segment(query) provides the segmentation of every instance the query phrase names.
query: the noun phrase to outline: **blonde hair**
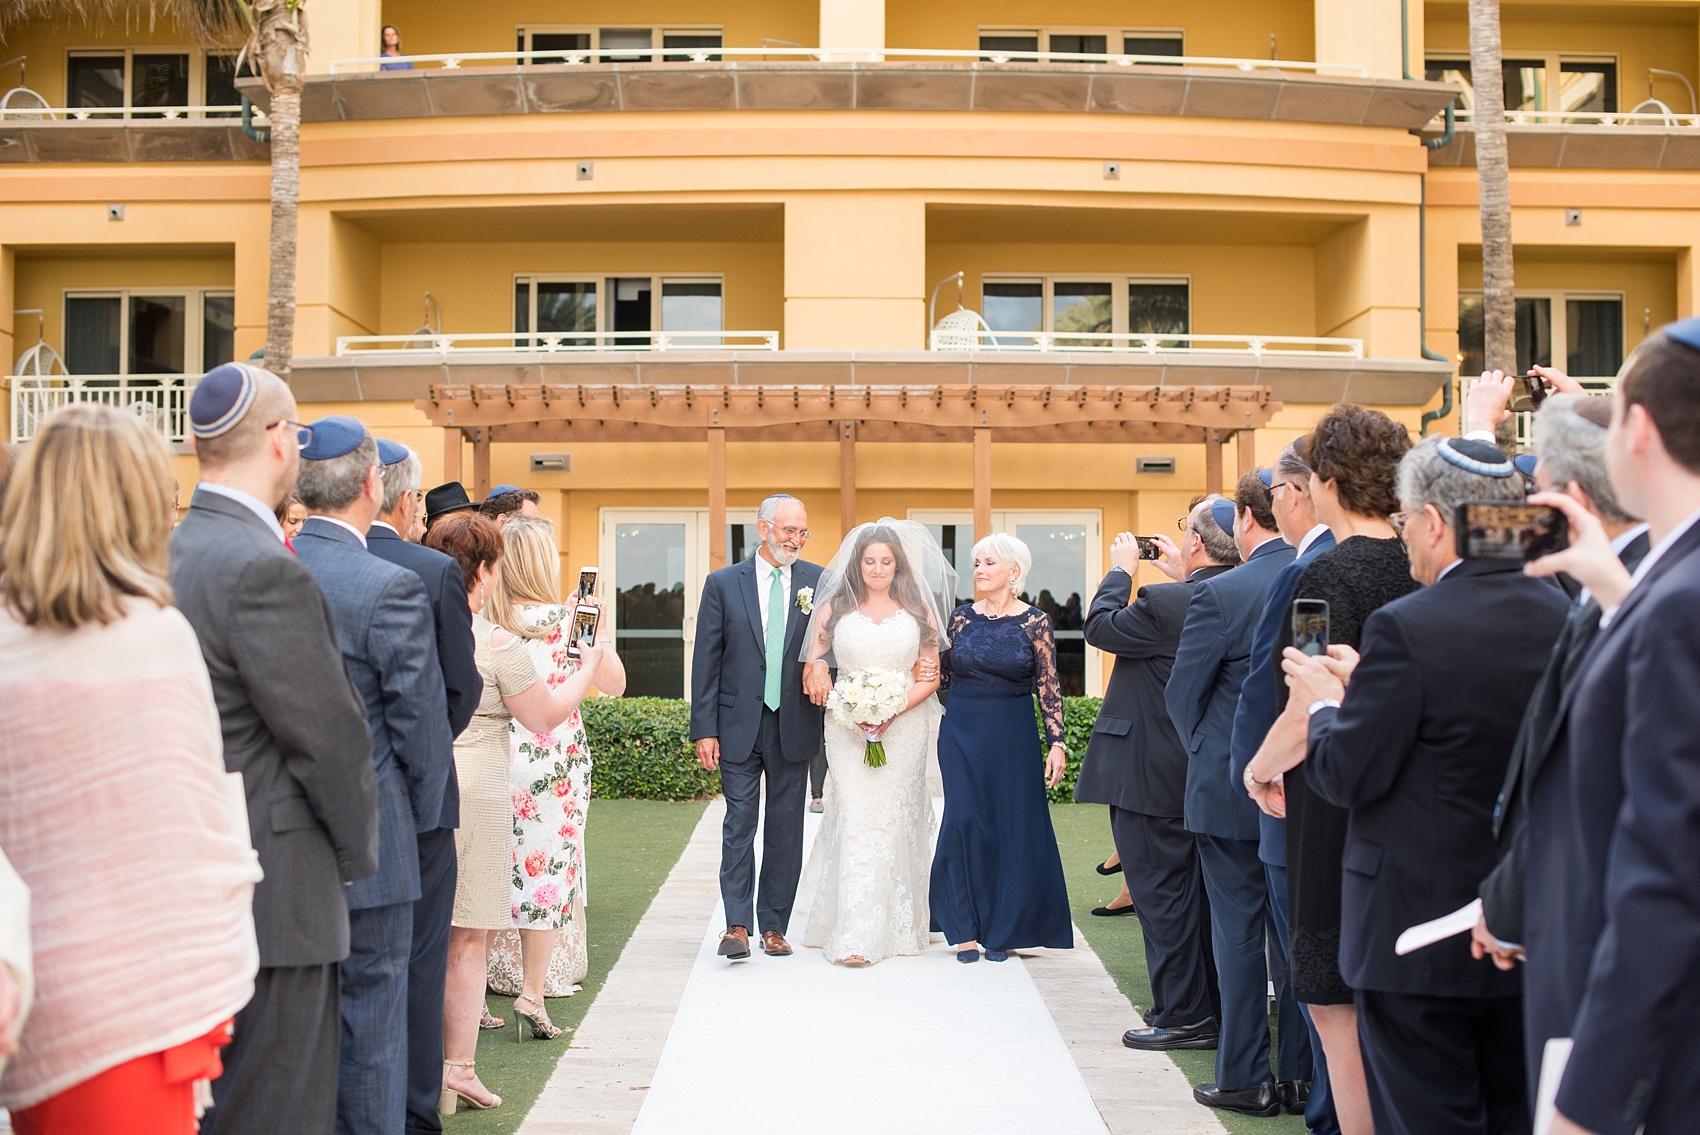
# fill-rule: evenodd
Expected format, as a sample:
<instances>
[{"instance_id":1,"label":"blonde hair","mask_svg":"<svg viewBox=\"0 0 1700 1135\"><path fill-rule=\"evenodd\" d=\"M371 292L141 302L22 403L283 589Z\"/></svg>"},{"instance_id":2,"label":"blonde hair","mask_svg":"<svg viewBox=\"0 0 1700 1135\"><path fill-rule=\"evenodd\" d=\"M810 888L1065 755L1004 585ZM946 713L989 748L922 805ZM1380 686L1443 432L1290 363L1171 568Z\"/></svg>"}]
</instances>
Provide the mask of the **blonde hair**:
<instances>
[{"instance_id":1,"label":"blonde hair","mask_svg":"<svg viewBox=\"0 0 1700 1135\"><path fill-rule=\"evenodd\" d=\"M513 515L500 526L505 551L499 561L496 579L484 612L485 617L516 636L533 637L525 621L519 618L516 608L522 604L560 604L560 555L556 546L553 523L545 518Z\"/></svg>"},{"instance_id":2,"label":"blonde hair","mask_svg":"<svg viewBox=\"0 0 1700 1135\"><path fill-rule=\"evenodd\" d=\"M978 541L973 547L970 562L988 551L1015 568L1010 587L1012 595L1019 595L1026 579L1031 570L1032 556L1028 544L1016 537L1006 533L994 532Z\"/></svg>"},{"instance_id":3,"label":"blonde hair","mask_svg":"<svg viewBox=\"0 0 1700 1135\"><path fill-rule=\"evenodd\" d=\"M0 601L25 625L71 631L92 623L111 624L125 617L125 597L142 597L164 607L173 601L168 579L168 542L172 527L175 484L164 442L136 417L98 404L77 404L54 413L22 454L0 516Z\"/></svg>"}]
</instances>

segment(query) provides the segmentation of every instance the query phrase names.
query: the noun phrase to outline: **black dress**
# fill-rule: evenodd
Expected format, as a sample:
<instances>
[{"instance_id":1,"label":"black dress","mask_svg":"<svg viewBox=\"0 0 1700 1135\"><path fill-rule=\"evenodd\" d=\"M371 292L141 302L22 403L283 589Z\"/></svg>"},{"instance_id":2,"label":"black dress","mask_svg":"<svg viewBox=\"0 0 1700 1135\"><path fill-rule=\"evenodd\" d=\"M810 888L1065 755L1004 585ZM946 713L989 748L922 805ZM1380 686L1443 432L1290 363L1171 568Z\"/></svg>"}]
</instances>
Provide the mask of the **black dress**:
<instances>
[{"instance_id":1,"label":"black dress","mask_svg":"<svg viewBox=\"0 0 1700 1135\"><path fill-rule=\"evenodd\" d=\"M964 605L952 613L949 628L951 644L940 663L950 694L937 745L945 803L931 874L931 928L952 943L978 941L985 949L1006 951L1031 947L1072 948L1072 923L1063 870L1049 812L1044 779L1045 747L1064 740L1064 719L1053 632L1049 619L1035 608L993 620ZM1044 721L1043 744L1034 717L1035 692Z\"/></svg>"},{"instance_id":2,"label":"black dress","mask_svg":"<svg viewBox=\"0 0 1700 1135\"><path fill-rule=\"evenodd\" d=\"M1285 774L1287 860L1292 989L1297 1000L1311 1005L1351 1004L1353 995L1340 972L1339 956L1342 919L1342 864L1349 812L1317 797L1306 785L1303 762ZM1294 598L1321 599L1330 603L1329 644L1358 648L1364 622L1376 609L1417 589L1402 540L1354 536L1319 556L1301 575ZM1289 622L1276 645L1277 656L1292 642ZM1277 694L1284 710L1288 692L1283 682Z\"/></svg>"}]
</instances>

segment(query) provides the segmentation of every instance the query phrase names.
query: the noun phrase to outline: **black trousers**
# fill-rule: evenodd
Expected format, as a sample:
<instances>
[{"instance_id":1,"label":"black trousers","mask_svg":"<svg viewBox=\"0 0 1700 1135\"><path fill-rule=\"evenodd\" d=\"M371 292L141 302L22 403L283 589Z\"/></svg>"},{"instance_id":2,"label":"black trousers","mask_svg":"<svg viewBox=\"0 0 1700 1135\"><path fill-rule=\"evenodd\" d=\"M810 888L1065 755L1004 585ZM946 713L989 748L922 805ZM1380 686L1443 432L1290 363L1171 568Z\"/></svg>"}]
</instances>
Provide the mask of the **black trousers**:
<instances>
[{"instance_id":1,"label":"black trousers","mask_svg":"<svg viewBox=\"0 0 1700 1135\"><path fill-rule=\"evenodd\" d=\"M1209 911L1194 834L1187 831L1179 817L1156 817L1110 806L1112 836L1123 867L1123 873L1143 931L1146 960L1153 993L1152 1022L1157 1028L1195 1024L1219 1012L1209 933Z\"/></svg>"},{"instance_id":2,"label":"black trousers","mask_svg":"<svg viewBox=\"0 0 1700 1135\"><path fill-rule=\"evenodd\" d=\"M1529 1094L1526 1088L1521 997L1497 998L1440 997L1358 990L1359 1033L1374 1122L1378 1135L1522 1135L1530 1130Z\"/></svg>"},{"instance_id":3,"label":"black trousers","mask_svg":"<svg viewBox=\"0 0 1700 1135\"><path fill-rule=\"evenodd\" d=\"M729 762L723 752L720 768L725 808L720 885L728 926L742 926L751 931L787 933L802 866L803 826L809 762L785 760L777 713L764 708L754 749L746 759ZM754 845L759 817L763 832L763 852L758 897ZM762 779L766 781L765 818L759 816Z\"/></svg>"},{"instance_id":4,"label":"black trousers","mask_svg":"<svg viewBox=\"0 0 1700 1135\"><path fill-rule=\"evenodd\" d=\"M443 1003L457 866L453 829L441 828L418 835L418 851L422 893L413 908L413 937L408 973L407 1029L407 1105L406 1130L410 1135L439 1135L443 1128L437 1112L443 1071Z\"/></svg>"},{"instance_id":5,"label":"black trousers","mask_svg":"<svg viewBox=\"0 0 1700 1135\"><path fill-rule=\"evenodd\" d=\"M293 1135L331 1135L336 1125L341 1022L338 964L303 967L260 967L252 1000L235 1017L233 1042L222 1050L223 1074L211 1085L215 1106L201 1118L201 1135L273 1135L283 1123Z\"/></svg>"},{"instance_id":6,"label":"black trousers","mask_svg":"<svg viewBox=\"0 0 1700 1135\"><path fill-rule=\"evenodd\" d=\"M819 752L810 760L809 765L810 794L813 799L821 799L828 770L828 763L823 744Z\"/></svg>"}]
</instances>

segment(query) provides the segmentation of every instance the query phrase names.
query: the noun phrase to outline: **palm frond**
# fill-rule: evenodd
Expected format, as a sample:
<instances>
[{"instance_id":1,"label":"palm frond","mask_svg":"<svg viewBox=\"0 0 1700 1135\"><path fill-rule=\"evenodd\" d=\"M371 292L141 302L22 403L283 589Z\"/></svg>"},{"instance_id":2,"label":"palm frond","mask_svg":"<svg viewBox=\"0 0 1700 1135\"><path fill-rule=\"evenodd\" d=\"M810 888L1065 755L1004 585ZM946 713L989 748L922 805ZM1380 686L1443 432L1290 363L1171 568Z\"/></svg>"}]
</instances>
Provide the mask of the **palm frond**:
<instances>
[{"instance_id":1,"label":"palm frond","mask_svg":"<svg viewBox=\"0 0 1700 1135\"><path fill-rule=\"evenodd\" d=\"M178 24L199 41L220 44L240 42L251 34L255 17L253 0L0 0L0 41L12 29L29 22L70 18L87 23L97 21L121 21L133 25L139 23L149 27L160 21Z\"/></svg>"}]
</instances>

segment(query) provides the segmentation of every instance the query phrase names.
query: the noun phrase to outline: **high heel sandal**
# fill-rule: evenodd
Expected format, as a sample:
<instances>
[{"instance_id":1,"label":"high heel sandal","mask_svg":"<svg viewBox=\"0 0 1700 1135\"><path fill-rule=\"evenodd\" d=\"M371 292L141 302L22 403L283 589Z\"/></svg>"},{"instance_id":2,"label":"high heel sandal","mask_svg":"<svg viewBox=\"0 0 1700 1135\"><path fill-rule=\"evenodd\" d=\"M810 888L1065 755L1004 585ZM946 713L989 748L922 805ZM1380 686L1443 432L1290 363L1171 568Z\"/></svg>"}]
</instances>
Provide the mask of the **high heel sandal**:
<instances>
[{"instance_id":1,"label":"high heel sandal","mask_svg":"<svg viewBox=\"0 0 1700 1135\"><path fill-rule=\"evenodd\" d=\"M516 1042L522 1041L526 1030L519 1028L519 1022L522 1018L529 1023L529 1031L534 1039L552 1040L562 1035L563 1030L550 1022L544 1004L529 996L523 994L516 998L513 1006L516 1026ZM520 1000L531 1000L536 1006L538 1011L535 1015L520 1008L519 1004Z\"/></svg>"},{"instance_id":2,"label":"high heel sandal","mask_svg":"<svg viewBox=\"0 0 1700 1135\"><path fill-rule=\"evenodd\" d=\"M508 1026L506 1021L491 1014L487 1005L484 1005L478 1027L481 1031L499 1030Z\"/></svg>"},{"instance_id":3,"label":"high heel sandal","mask_svg":"<svg viewBox=\"0 0 1700 1135\"><path fill-rule=\"evenodd\" d=\"M480 1100L464 1090L450 1087L447 1082L447 1070L452 1067L475 1068L475 1061L445 1061L444 1083L440 1095L438 1110L440 1116L447 1117L455 1114L459 1101L465 1101L468 1106L475 1110L487 1110L500 1107L503 1101L501 1097L491 1091L488 1101Z\"/></svg>"}]
</instances>

